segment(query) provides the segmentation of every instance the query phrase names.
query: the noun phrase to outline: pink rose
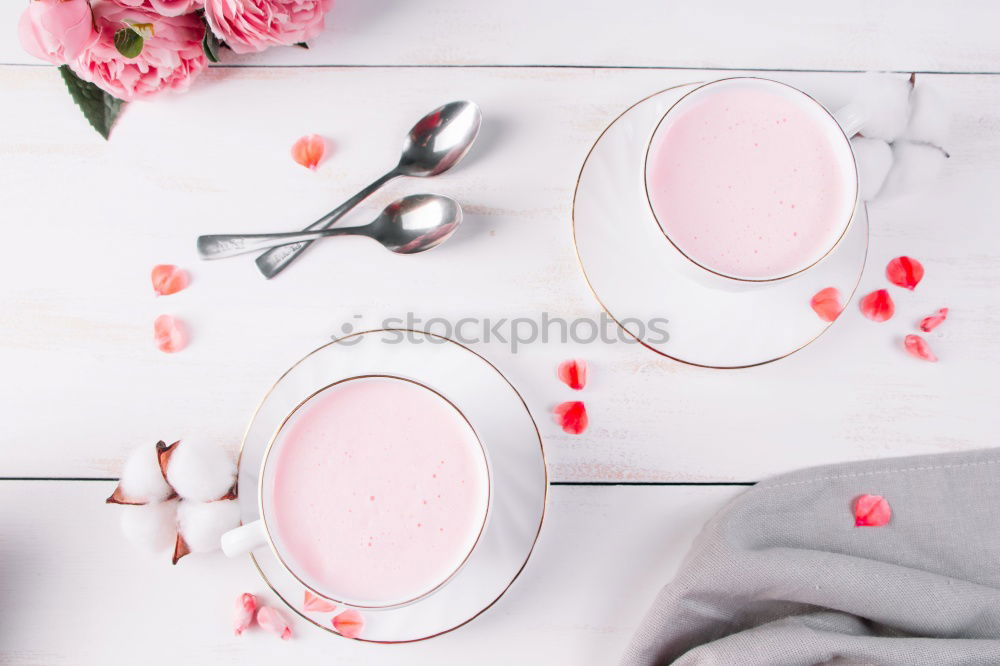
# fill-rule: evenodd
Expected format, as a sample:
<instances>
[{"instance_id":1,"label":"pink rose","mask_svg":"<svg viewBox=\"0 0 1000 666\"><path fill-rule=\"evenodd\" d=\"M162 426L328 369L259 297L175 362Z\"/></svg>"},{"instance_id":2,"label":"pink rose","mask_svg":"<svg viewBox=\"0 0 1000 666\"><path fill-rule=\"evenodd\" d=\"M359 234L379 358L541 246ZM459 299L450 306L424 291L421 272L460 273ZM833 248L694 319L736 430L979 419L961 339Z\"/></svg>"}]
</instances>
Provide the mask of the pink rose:
<instances>
[{"instance_id":1,"label":"pink rose","mask_svg":"<svg viewBox=\"0 0 1000 666\"><path fill-rule=\"evenodd\" d=\"M55 64L62 64L75 59L96 39L97 34L94 28L91 7L87 0L32 0L21 15L18 27L20 40L24 49L31 55Z\"/></svg>"},{"instance_id":2,"label":"pink rose","mask_svg":"<svg viewBox=\"0 0 1000 666\"><path fill-rule=\"evenodd\" d=\"M248 53L260 51L275 45L292 45L310 40L321 32L324 26L324 17L332 4L332 0L205 0L205 16L214 34L236 53Z\"/></svg>"},{"instance_id":3,"label":"pink rose","mask_svg":"<svg viewBox=\"0 0 1000 666\"><path fill-rule=\"evenodd\" d=\"M177 16L189 13L199 8L204 4L203 0L115 0L118 4L130 7L136 7L148 9L163 16L170 17Z\"/></svg>"},{"instance_id":4,"label":"pink rose","mask_svg":"<svg viewBox=\"0 0 1000 666\"><path fill-rule=\"evenodd\" d=\"M174 17L164 17L144 9L123 7L108 0L99 0L93 4L94 17L99 35L97 41L70 65L81 79L92 82L111 95L126 101L150 97L164 90L184 91L207 64L201 44L204 36L204 27L198 16L191 14ZM134 58L125 58L114 46L114 34L127 23L152 23L154 36L145 39L141 53Z\"/></svg>"}]
</instances>

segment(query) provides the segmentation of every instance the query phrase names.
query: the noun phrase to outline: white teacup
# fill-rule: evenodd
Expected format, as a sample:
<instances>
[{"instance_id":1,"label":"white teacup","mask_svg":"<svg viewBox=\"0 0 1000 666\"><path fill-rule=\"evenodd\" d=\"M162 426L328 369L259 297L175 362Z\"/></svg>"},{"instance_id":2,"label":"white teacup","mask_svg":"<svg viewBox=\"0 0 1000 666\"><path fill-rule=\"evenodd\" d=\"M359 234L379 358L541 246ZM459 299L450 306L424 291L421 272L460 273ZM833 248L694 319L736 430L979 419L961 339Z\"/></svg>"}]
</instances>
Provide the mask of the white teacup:
<instances>
[{"instance_id":1,"label":"white teacup","mask_svg":"<svg viewBox=\"0 0 1000 666\"><path fill-rule=\"evenodd\" d=\"M490 501L490 477L486 454L474 430L456 406L432 389L409 379L380 375L367 375L348 378L327 386L305 399L287 416L270 441L265 452L258 485L258 506L261 518L230 531L222 536L222 550L230 557L245 554L267 544L288 572L320 597L359 608L391 608L409 604L438 590L460 570L477 544L487 520ZM433 490L424 493L423 507L419 499L405 502L408 508L414 503L412 520L401 527L397 512L391 512L394 486L400 498L431 487L466 499L473 508L462 508L470 518L461 524L475 528L454 537L460 549L441 550L451 556L421 573L422 586L408 586L406 593L361 595L330 587L309 563L309 556L330 535L324 524L315 522L315 515L326 515L368 534L377 534L379 516L383 516L385 531L368 539L384 538L387 544L394 538L402 542L408 533L415 544L438 525L416 521L434 521L433 516L447 514L450 496L433 498ZM374 405L382 434L397 414L400 428L412 423L413 442L418 445L425 423L434 432L434 418L447 423L444 434L460 433L462 451L447 462L469 471L469 489L461 494L458 486L448 484L454 478L441 470L433 474L438 486L429 481L439 457L444 466L447 449L408 450L407 432L400 431L396 448L390 441L384 454L376 447L386 443L379 433L370 441L364 439L365 410L373 401L343 403L345 392L361 389L373 395L391 388L392 404ZM328 487L326 467L343 475L334 489L339 500L332 513L310 513L309 498L321 502L322 491L311 495L306 489ZM310 521L291 530L281 524L282 504L302 507L295 519ZM292 480L278 476L300 468L299 463L310 469L325 467L314 475L299 474ZM353 553L354 562L361 562L353 535L347 527L342 531L352 537L343 551ZM328 552L332 567L351 566L338 560L353 561L337 552ZM309 541L314 525L321 525L308 552L291 544ZM386 513L379 514L374 493L369 508L368 492L381 494ZM412 459L414 464L405 468L393 465L393 456ZM380 555L370 555L368 560L392 554L387 545ZM382 465L375 469L366 465L369 460L382 460ZM409 401L422 411L417 415L403 403ZM350 430L355 412L361 429ZM333 413L338 401L350 406ZM357 511L356 518L348 518L346 511ZM359 434L356 440L348 436L348 432ZM350 490L364 495L355 499ZM296 535L288 541L282 533ZM341 456L357 457L357 463ZM360 479L355 487L350 485L354 478ZM443 533L433 544L442 543ZM325 408L332 416L322 415Z\"/></svg>"},{"instance_id":2,"label":"white teacup","mask_svg":"<svg viewBox=\"0 0 1000 666\"><path fill-rule=\"evenodd\" d=\"M849 137L859 130L864 118L860 108L850 105L833 114L807 94L785 84L761 78L737 77L706 83L688 92L667 110L652 133L645 155L643 181L648 205L666 238L698 270L738 282L765 282L783 279L807 270L829 255L847 233L859 203L858 173Z\"/></svg>"}]
</instances>

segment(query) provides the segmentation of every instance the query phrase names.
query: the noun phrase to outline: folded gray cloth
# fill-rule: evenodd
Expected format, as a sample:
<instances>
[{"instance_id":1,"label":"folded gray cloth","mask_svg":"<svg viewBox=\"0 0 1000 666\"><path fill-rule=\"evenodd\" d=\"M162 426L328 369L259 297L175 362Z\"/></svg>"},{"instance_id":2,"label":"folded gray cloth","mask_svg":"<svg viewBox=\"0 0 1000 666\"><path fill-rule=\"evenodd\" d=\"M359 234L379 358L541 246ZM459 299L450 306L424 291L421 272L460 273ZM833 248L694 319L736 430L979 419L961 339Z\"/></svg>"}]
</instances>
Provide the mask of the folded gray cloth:
<instances>
[{"instance_id":1,"label":"folded gray cloth","mask_svg":"<svg viewBox=\"0 0 1000 666\"><path fill-rule=\"evenodd\" d=\"M978 451L862 462L802 470L757 484L724 508L705 527L676 578L661 591L622 660L625 666L681 665L944 664L1000 664L1000 448ZM854 527L853 500L861 494L883 495L892 507L892 520L883 527Z\"/></svg>"}]
</instances>

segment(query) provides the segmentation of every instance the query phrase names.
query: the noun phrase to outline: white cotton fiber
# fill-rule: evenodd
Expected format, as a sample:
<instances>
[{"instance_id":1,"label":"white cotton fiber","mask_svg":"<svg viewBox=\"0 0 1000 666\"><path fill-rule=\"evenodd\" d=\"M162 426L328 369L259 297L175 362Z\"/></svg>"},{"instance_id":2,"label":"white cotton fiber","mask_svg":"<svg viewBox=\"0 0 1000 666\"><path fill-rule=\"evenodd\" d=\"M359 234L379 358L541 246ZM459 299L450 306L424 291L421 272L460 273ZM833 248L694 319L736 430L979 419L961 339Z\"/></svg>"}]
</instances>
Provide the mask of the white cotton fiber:
<instances>
[{"instance_id":1,"label":"white cotton fiber","mask_svg":"<svg viewBox=\"0 0 1000 666\"><path fill-rule=\"evenodd\" d=\"M902 135L909 119L909 101L911 86L907 79L898 75L871 73L864 75L859 84L853 101L862 108L866 119L860 131L864 136L891 141Z\"/></svg>"},{"instance_id":2,"label":"white cotton fiber","mask_svg":"<svg viewBox=\"0 0 1000 666\"><path fill-rule=\"evenodd\" d=\"M863 137L855 137L851 142L858 168L858 174L860 190L860 196L863 201L869 201L875 198L881 188L892 165L893 161L892 149L885 140Z\"/></svg>"},{"instance_id":3,"label":"white cotton fiber","mask_svg":"<svg viewBox=\"0 0 1000 666\"><path fill-rule=\"evenodd\" d=\"M235 481L236 467L232 457L220 447L202 442L185 440L179 443L171 455L167 467L167 478L178 494L184 499L206 502L221 498L229 491Z\"/></svg>"},{"instance_id":4,"label":"white cotton fiber","mask_svg":"<svg viewBox=\"0 0 1000 666\"><path fill-rule=\"evenodd\" d=\"M174 545L176 532L177 500L137 506L121 506L121 528L127 540L138 549L153 554L163 552Z\"/></svg>"},{"instance_id":5,"label":"white cotton fiber","mask_svg":"<svg viewBox=\"0 0 1000 666\"><path fill-rule=\"evenodd\" d=\"M152 444L143 444L134 449L124 463L120 477L120 490L126 499L141 502L158 502L164 500L172 494L171 488L163 478L159 463L156 446Z\"/></svg>"},{"instance_id":6,"label":"white cotton fiber","mask_svg":"<svg viewBox=\"0 0 1000 666\"><path fill-rule=\"evenodd\" d=\"M945 149L950 133L951 109L945 97L932 86L918 83L911 95L911 112L908 125L903 135L906 140L929 143Z\"/></svg>"},{"instance_id":7,"label":"white cotton fiber","mask_svg":"<svg viewBox=\"0 0 1000 666\"><path fill-rule=\"evenodd\" d=\"M893 165L880 192L880 196L892 197L912 191L929 182L933 181L940 173L947 158L941 149L930 145L901 141L893 144Z\"/></svg>"},{"instance_id":8,"label":"white cotton fiber","mask_svg":"<svg viewBox=\"0 0 1000 666\"><path fill-rule=\"evenodd\" d=\"M178 530L192 553L207 552L219 549L222 534L238 526L240 522L240 511L237 501L231 500L204 502L181 500L177 510L177 518Z\"/></svg>"}]
</instances>

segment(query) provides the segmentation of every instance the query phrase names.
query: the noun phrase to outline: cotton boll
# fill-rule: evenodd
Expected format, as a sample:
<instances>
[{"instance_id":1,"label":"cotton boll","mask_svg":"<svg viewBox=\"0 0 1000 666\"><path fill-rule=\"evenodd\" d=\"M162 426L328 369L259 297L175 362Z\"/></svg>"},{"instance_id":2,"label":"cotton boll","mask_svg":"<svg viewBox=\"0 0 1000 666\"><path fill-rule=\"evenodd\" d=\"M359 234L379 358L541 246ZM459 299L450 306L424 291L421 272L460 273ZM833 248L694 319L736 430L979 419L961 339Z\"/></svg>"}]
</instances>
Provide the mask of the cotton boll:
<instances>
[{"instance_id":1,"label":"cotton boll","mask_svg":"<svg viewBox=\"0 0 1000 666\"><path fill-rule=\"evenodd\" d=\"M909 118L909 101L911 86L907 80L896 75L869 73L864 76L858 87L854 102L863 109L866 119L861 129L861 133L868 137L892 141L903 134Z\"/></svg>"},{"instance_id":2,"label":"cotton boll","mask_svg":"<svg viewBox=\"0 0 1000 666\"><path fill-rule=\"evenodd\" d=\"M942 150L930 145L901 141L893 144L893 165L887 176L881 192L881 196L891 197L906 193L934 180L939 174L943 168L946 157Z\"/></svg>"},{"instance_id":3,"label":"cotton boll","mask_svg":"<svg viewBox=\"0 0 1000 666\"><path fill-rule=\"evenodd\" d=\"M164 500L172 495L172 490L163 477L159 463L156 446L146 444L136 447L126 460L121 470L119 488L115 491L129 501L134 503L157 502Z\"/></svg>"},{"instance_id":4,"label":"cotton boll","mask_svg":"<svg viewBox=\"0 0 1000 666\"><path fill-rule=\"evenodd\" d=\"M240 522L240 512L238 503L233 500L206 502L186 500L180 501L177 510L178 533L183 539L189 551L193 553L213 551L219 549L222 534L238 526Z\"/></svg>"},{"instance_id":5,"label":"cotton boll","mask_svg":"<svg viewBox=\"0 0 1000 666\"><path fill-rule=\"evenodd\" d=\"M908 125L902 137L912 141L929 143L941 147L945 147L950 133L951 110L948 102L942 94L932 86L918 85L913 91L911 98L912 109Z\"/></svg>"},{"instance_id":6,"label":"cotton boll","mask_svg":"<svg viewBox=\"0 0 1000 666\"><path fill-rule=\"evenodd\" d=\"M127 506L121 508L121 528L127 540L136 548L153 554L163 552L175 542L176 529L177 501L172 501L137 506Z\"/></svg>"},{"instance_id":7,"label":"cotton boll","mask_svg":"<svg viewBox=\"0 0 1000 666\"><path fill-rule=\"evenodd\" d=\"M207 502L219 499L226 495L234 484L236 473L235 464L230 455L218 446L197 442L185 442L180 443L170 452L166 468L168 481L183 499Z\"/></svg>"},{"instance_id":8,"label":"cotton boll","mask_svg":"<svg viewBox=\"0 0 1000 666\"><path fill-rule=\"evenodd\" d=\"M855 137L851 142L857 165L860 190L860 196L863 201L869 201L875 198L881 188L892 165L893 159L892 149L885 140L863 137Z\"/></svg>"}]
</instances>

